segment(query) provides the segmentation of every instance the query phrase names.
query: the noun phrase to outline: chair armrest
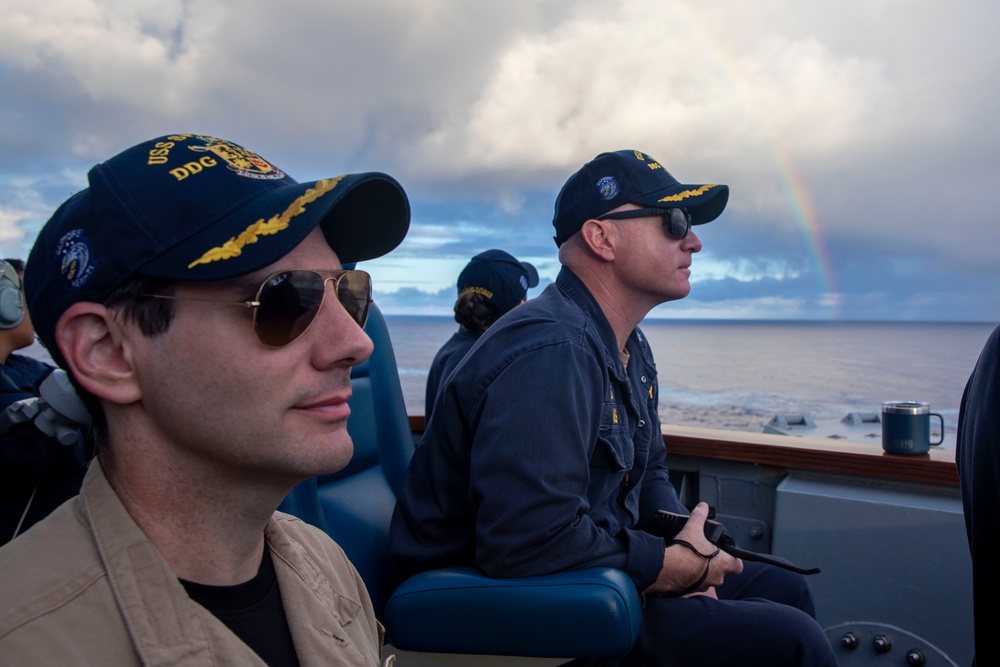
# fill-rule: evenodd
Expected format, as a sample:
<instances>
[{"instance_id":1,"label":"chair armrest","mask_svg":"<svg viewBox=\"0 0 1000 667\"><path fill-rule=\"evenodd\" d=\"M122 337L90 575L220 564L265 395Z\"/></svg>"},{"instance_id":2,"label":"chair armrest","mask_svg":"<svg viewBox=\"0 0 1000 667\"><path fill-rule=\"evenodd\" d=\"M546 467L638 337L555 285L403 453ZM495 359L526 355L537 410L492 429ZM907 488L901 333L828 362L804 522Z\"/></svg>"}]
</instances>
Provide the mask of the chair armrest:
<instances>
[{"instance_id":1,"label":"chair armrest","mask_svg":"<svg viewBox=\"0 0 1000 667\"><path fill-rule=\"evenodd\" d=\"M421 652L575 658L582 657L616 657L627 654L637 638L641 623L641 608L639 596L631 579L620 570L609 568L591 568L548 575L519 578L490 578L474 568L450 568L423 572L407 580L393 594L386 605L385 620L389 641L398 649Z\"/></svg>"}]
</instances>

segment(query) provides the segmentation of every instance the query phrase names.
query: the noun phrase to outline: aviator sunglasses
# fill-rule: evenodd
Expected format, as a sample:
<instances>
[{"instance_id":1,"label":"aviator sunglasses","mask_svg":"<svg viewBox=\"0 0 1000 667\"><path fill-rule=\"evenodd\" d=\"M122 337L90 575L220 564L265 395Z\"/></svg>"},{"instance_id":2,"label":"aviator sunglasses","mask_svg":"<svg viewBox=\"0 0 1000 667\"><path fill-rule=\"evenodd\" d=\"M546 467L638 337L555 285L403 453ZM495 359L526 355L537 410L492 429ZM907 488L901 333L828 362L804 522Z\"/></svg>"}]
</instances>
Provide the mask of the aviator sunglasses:
<instances>
[{"instance_id":1,"label":"aviator sunglasses","mask_svg":"<svg viewBox=\"0 0 1000 667\"><path fill-rule=\"evenodd\" d=\"M203 301L242 306L253 309L253 324L257 337L265 345L275 349L292 343L304 334L315 320L323 304L326 292L325 286L328 281L333 281L338 301L357 324L363 328L367 320L372 300L371 281L369 274L360 270L340 270L322 271L307 269L295 269L282 271L269 275L260 286L254 300L234 301L204 297L145 294L140 296L165 299Z\"/></svg>"},{"instance_id":2,"label":"aviator sunglasses","mask_svg":"<svg viewBox=\"0 0 1000 667\"><path fill-rule=\"evenodd\" d=\"M645 208L608 213L596 218L598 220L616 220L656 216L663 217L665 221L664 227L670 236L679 240L683 240L691 229L691 216L686 208L669 208L651 207Z\"/></svg>"}]
</instances>

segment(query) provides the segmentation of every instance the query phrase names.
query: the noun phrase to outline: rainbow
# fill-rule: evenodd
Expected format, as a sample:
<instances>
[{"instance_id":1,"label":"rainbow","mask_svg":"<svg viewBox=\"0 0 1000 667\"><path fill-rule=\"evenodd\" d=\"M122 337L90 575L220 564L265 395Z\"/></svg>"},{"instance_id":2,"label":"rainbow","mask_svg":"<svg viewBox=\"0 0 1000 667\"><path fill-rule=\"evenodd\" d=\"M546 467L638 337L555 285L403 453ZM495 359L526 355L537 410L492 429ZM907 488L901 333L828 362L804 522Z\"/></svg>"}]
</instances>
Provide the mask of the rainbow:
<instances>
[{"instance_id":1,"label":"rainbow","mask_svg":"<svg viewBox=\"0 0 1000 667\"><path fill-rule=\"evenodd\" d=\"M825 247L819 216L813 203L812 197L793 160L775 146L775 163L783 188L787 194L795 222L817 275L818 285L821 295L820 304L829 308L832 319L839 320L843 319L841 294L837 289L830 259Z\"/></svg>"},{"instance_id":2,"label":"rainbow","mask_svg":"<svg viewBox=\"0 0 1000 667\"><path fill-rule=\"evenodd\" d=\"M819 215L814 205L811 194L794 161L783 149L778 141L772 138L770 142L772 148L771 159L789 203L791 214L800 234L812 267L816 273L819 296L815 304L825 308L830 318L836 320L842 320L842 296L837 289L831 260L826 251ZM676 5L676 17L692 35L693 41L701 46L696 53L704 57L709 69L714 70L736 93L741 100L749 99L745 86L741 83L738 70L733 64L735 60L729 56L713 34L705 29L696 14L683 5ZM752 108L745 104L747 111L756 117Z\"/></svg>"}]
</instances>

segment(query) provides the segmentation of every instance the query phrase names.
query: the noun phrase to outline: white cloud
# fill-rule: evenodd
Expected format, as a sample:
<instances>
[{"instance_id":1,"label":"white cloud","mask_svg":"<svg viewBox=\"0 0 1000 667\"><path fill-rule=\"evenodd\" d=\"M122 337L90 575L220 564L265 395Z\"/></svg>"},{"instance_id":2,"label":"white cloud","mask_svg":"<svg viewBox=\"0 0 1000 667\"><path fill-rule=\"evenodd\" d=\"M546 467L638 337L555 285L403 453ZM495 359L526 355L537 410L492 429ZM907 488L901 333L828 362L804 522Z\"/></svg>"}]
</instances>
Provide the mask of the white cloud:
<instances>
[{"instance_id":1,"label":"white cloud","mask_svg":"<svg viewBox=\"0 0 1000 667\"><path fill-rule=\"evenodd\" d=\"M441 167L447 172L557 167L568 170L607 148L639 147L681 170L693 170L715 161L772 162L776 145L803 155L834 150L857 132L857 123L888 88L878 63L836 55L812 37L794 39L777 33L757 33L744 51L729 53L732 34L746 32L746 25L709 24L698 7L689 3L638 0L617 5L598 17L569 17L552 32L525 34L496 56L494 67L465 123L441 125L421 143L421 155L432 161L436 155L460 156Z\"/></svg>"},{"instance_id":2,"label":"white cloud","mask_svg":"<svg viewBox=\"0 0 1000 667\"><path fill-rule=\"evenodd\" d=\"M704 281L731 279L743 282L750 282L767 278L781 280L798 278L801 272L801 267L790 265L787 260L779 257L771 258L750 258L746 257L732 258L717 258L707 253L701 253L693 257L691 282L696 283Z\"/></svg>"},{"instance_id":3,"label":"white cloud","mask_svg":"<svg viewBox=\"0 0 1000 667\"><path fill-rule=\"evenodd\" d=\"M59 75L79 86L92 99L108 98L129 103L155 105L169 97L158 83L172 61L178 58L177 48L183 38L185 3L179 1L149 2L124 2L85 0L57 0L44 2L16 2L5 8L5 19L0 30L0 55L7 62L32 71L56 70Z\"/></svg>"},{"instance_id":4,"label":"white cloud","mask_svg":"<svg viewBox=\"0 0 1000 667\"><path fill-rule=\"evenodd\" d=\"M71 194L82 186L78 175L73 173L59 173L38 177L25 176L0 179L0 256L25 258L36 233L41 224L50 217L53 211L50 203L43 193L44 190L53 188Z\"/></svg>"},{"instance_id":5,"label":"white cloud","mask_svg":"<svg viewBox=\"0 0 1000 667\"><path fill-rule=\"evenodd\" d=\"M395 0L216 3L208 0L7 0L0 26L0 185L0 245L13 248L74 189L48 180L9 188L13 178L32 179L66 170L80 183L90 165L135 142L164 132L200 131L241 141L303 180L348 170L382 169L401 179L415 201L413 243L402 254L459 256L475 248L519 244L539 256L552 249L547 223L554 194L568 174L600 151L628 147L645 148L684 181L725 181L733 190L722 242L709 244L717 265L696 257L695 280L727 276L746 281L800 274L810 242L827 248L833 275L899 257L914 266L939 268L958 285L997 283L1000 230L990 195L1000 177L997 80L1000 68L993 34L1000 6L973 0L846 0L836 3L805 3L788 0L625 0L621 2L517 0L501 3ZM455 275L427 262L410 274L435 286L452 283ZM852 298L815 295L812 304Z\"/></svg>"}]
</instances>

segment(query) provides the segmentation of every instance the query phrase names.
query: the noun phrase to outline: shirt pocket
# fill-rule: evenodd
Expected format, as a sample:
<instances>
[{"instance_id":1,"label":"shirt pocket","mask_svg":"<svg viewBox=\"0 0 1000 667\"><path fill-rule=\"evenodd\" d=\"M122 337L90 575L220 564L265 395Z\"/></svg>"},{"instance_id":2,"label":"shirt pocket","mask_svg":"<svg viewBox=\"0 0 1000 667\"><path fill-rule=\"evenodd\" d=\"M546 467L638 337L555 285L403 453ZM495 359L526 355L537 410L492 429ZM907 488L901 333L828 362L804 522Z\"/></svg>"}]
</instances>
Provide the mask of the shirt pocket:
<instances>
[{"instance_id":1,"label":"shirt pocket","mask_svg":"<svg viewBox=\"0 0 1000 667\"><path fill-rule=\"evenodd\" d=\"M614 400L610 400L603 403L597 444L591 459L591 467L610 472L624 472L630 470L634 465L635 452L631 436L631 430L628 425L628 414L624 405Z\"/></svg>"},{"instance_id":2,"label":"shirt pocket","mask_svg":"<svg viewBox=\"0 0 1000 667\"><path fill-rule=\"evenodd\" d=\"M623 451L620 443L616 443L613 439L605 438L602 433L598 440L590 461L590 467L599 470L609 473L622 473L631 468L631 463L626 462L625 452Z\"/></svg>"}]
</instances>

